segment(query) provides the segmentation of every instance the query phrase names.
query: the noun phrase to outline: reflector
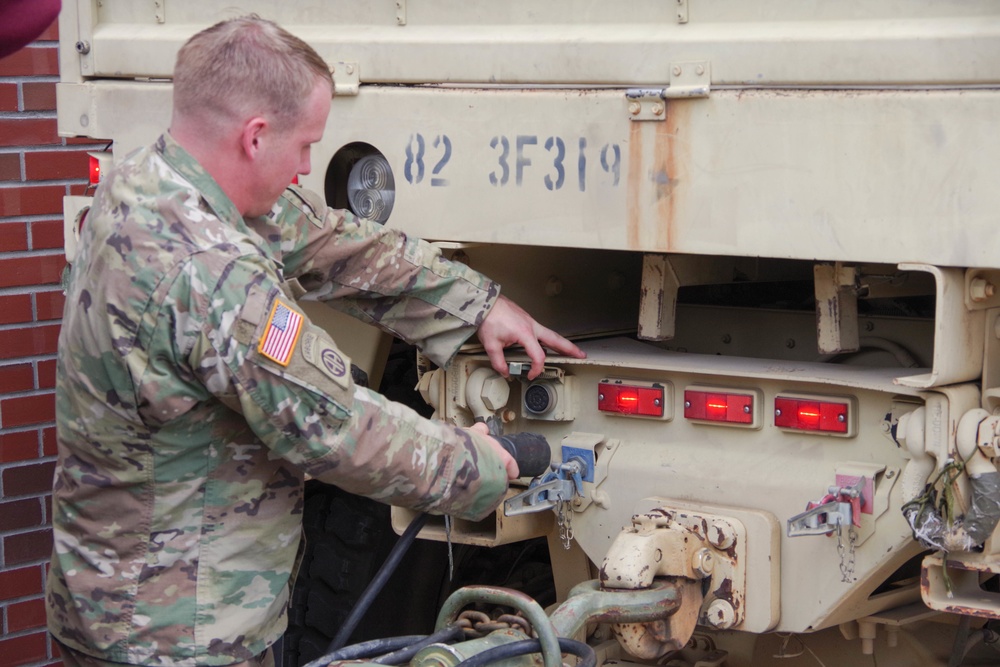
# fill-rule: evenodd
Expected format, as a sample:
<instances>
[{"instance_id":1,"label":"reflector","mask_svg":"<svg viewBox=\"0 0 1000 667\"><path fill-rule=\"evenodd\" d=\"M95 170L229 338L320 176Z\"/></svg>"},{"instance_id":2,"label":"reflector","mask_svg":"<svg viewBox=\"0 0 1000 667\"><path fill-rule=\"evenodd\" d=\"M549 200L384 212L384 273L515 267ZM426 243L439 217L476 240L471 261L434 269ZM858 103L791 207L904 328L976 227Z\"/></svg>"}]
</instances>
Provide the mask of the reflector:
<instances>
[{"instance_id":1,"label":"reflector","mask_svg":"<svg viewBox=\"0 0 1000 667\"><path fill-rule=\"evenodd\" d=\"M833 434L849 434L851 424L850 399L835 399L820 397L780 396L775 397L774 423L776 427L804 431Z\"/></svg>"}]
</instances>

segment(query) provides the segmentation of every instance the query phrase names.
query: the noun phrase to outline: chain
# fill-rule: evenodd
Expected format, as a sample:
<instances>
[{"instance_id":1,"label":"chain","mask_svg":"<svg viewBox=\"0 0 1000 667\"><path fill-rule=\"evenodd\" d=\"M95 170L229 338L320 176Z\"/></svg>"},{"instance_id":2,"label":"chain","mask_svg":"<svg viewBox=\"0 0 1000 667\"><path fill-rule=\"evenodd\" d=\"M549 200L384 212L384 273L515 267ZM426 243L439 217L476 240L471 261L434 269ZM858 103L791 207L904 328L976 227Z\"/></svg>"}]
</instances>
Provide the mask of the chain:
<instances>
[{"instance_id":1,"label":"chain","mask_svg":"<svg viewBox=\"0 0 1000 667\"><path fill-rule=\"evenodd\" d=\"M533 636L533 630L529 621L522 616L510 614L501 614L495 620L485 613L475 610L465 610L460 613L456 623L463 628L467 638L478 638L483 637L494 631L515 628L519 630L529 637Z\"/></svg>"},{"instance_id":2,"label":"chain","mask_svg":"<svg viewBox=\"0 0 1000 667\"><path fill-rule=\"evenodd\" d=\"M848 534L848 545L846 548L842 539L842 525L838 525L837 534L837 549L840 560L840 569L842 576L842 582L848 583L852 582L855 568L855 553L858 534L853 524L849 527Z\"/></svg>"},{"instance_id":3,"label":"chain","mask_svg":"<svg viewBox=\"0 0 1000 667\"><path fill-rule=\"evenodd\" d=\"M564 549L569 550L574 536L571 520L572 514L567 511L568 501L558 502L556 509L557 524L559 528L559 535L563 545Z\"/></svg>"}]
</instances>

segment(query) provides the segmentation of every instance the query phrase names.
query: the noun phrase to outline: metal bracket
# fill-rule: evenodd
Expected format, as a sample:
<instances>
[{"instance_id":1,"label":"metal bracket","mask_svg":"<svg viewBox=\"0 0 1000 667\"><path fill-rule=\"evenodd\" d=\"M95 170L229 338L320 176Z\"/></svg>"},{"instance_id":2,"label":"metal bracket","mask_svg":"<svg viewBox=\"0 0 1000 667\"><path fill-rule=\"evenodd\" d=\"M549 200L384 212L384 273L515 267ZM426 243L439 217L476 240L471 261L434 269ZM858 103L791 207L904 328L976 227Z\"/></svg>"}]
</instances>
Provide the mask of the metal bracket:
<instances>
[{"instance_id":1,"label":"metal bracket","mask_svg":"<svg viewBox=\"0 0 1000 667\"><path fill-rule=\"evenodd\" d=\"M853 267L847 267L838 262L834 264L818 264L814 266L814 287L816 300L817 338L818 349L821 354L828 354L857 351L860 347L857 301L857 270Z\"/></svg>"},{"instance_id":2,"label":"metal bracket","mask_svg":"<svg viewBox=\"0 0 1000 667\"><path fill-rule=\"evenodd\" d=\"M354 96L358 95L360 86L360 76L358 63L354 62L337 62L330 65L329 69L334 81L334 96Z\"/></svg>"},{"instance_id":3,"label":"metal bracket","mask_svg":"<svg viewBox=\"0 0 1000 667\"><path fill-rule=\"evenodd\" d=\"M640 295L640 306L638 328L638 338L645 340L668 340L674 337L675 331L676 308L677 298L680 281L669 258L663 255L646 254L643 258L642 289Z\"/></svg>"},{"instance_id":4,"label":"metal bracket","mask_svg":"<svg viewBox=\"0 0 1000 667\"><path fill-rule=\"evenodd\" d=\"M407 21L406 0L396 0L395 4L396 8L396 21L397 25L402 26L406 25Z\"/></svg>"},{"instance_id":5,"label":"metal bracket","mask_svg":"<svg viewBox=\"0 0 1000 667\"><path fill-rule=\"evenodd\" d=\"M666 100L705 97L709 95L711 82L710 63L706 61L695 62L673 63L670 67L670 85L665 88L635 88L626 90L627 114L632 121L664 120L666 116Z\"/></svg>"},{"instance_id":6,"label":"metal bracket","mask_svg":"<svg viewBox=\"0 0 1000 667\"><path fill-rule=\"evenodd\" d=\"M157 23L165 23L165 6L166 0L153 0L154 15L156 19Z\"/></svg>"},{"instance_id":7,"label":"metal bracket","mask_svg":"<svg viewBox=\"0 0 1000 667\"><path fill-rule=\"evenodd\" d=\"M688 0L676 0L677 6L677 21L680 25L688 22Z\"/></svg>"}]
</instances>

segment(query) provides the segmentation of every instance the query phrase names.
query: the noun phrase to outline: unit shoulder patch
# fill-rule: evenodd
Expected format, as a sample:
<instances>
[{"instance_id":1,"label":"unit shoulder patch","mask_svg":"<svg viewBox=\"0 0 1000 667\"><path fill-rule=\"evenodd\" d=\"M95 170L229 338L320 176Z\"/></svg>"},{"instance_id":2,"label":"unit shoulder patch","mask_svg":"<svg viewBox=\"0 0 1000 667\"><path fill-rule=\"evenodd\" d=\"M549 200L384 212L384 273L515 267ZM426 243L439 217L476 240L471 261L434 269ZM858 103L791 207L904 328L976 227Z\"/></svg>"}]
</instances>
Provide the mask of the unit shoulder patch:
<instances>
[{"instance_id":1,"label":"unit shoulder patch","mask_svg":"<svg viewBox=\"0 0 1000 667\"><path fill-rule=\"evenodd\" d=\"M302 354L307 361L340 386L345 389L349 386L350 374L350 360L346 357L328 341L313 333L309 332L303 337Z\"/></svg>"}]
</instances>

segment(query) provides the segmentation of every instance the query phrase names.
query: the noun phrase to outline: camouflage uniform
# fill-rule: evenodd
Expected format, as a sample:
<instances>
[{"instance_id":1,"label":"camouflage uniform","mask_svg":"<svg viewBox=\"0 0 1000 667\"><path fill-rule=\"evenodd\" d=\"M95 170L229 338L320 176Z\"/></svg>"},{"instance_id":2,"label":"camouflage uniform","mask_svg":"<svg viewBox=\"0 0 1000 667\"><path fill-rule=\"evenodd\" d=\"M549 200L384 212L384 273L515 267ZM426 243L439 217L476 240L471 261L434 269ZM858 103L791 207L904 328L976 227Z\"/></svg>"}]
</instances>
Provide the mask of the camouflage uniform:
<instances>
[{"instance_id":1,"label":"camouflage uniform","mask_svg":"<svg viewBox=\"0 0 1000 667\"><path fill-rule=\"evenodd\" d=\"M352 382L349 358L295 306L300 287L420 345L435 360L445 363L481 321L497 297L497 286L469 268L444 261L432 246L324 206L305 191L290 187L268 216L246 222L210 176L167 134L107 175L86 221L80 255L71 270L58 362L57 415L59 454L54 493L55 546L47 593L50 630L61 643L103 660L150 665L229 665L261 654L284 630L290 576L299 543L304 472L353 492L390 503L481 519L499 502L506 488L505 466L486 443L458 428L431 421Z\"/></svg>"}]
</instances>

